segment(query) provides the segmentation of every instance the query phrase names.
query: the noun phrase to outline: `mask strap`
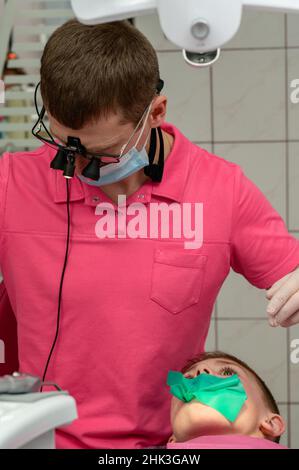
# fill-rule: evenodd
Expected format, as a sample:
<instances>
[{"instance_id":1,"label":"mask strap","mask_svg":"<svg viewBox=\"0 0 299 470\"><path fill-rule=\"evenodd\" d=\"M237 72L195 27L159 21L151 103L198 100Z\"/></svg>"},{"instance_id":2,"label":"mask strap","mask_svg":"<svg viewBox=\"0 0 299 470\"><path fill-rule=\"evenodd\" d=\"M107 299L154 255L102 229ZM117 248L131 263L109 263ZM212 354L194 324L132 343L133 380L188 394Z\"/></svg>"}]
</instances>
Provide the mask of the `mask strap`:
<instances>
[{"instance_id":1,"label":"mask strap","mask_svg":"<svg viewBox=\"0 0 299 470\"><path fill-rule=\"evenodd\" d=\"M147 112L145 109L144 113L139 122L135 128L128 142L122 146L120 154L120 156L121 158L125 149L129 144L135 133L139 125L143 118L144 114L146 114L146 116L143 123L142 128L141 130L138 138L137 141L134 146L136 148L138 145L142 135L143 135L144 130L147 120L149 114L152 106L152 102L149 106Z\"/></svg>"},{"instance_id":2,"label":"mask strap","mask_svg":"<svg viewBox=\"0 0 299 470\"><path fill-rule=\"evenodd\" d=\"M156 151L157 138L156 135L156 130L152 128L151 137L151 143L149 153L149 165L144 168L144 174L149 177L155 182L161 182L162 180L164 169L164 144L162 132L160 127L157 128L160 143L160 147L158 163L153 163Z\"/></svg>"},{"instance_id":3,"label":"mask strap","mask_svg":"<svg viewBox=\"0 0 299 470\"><path fill-rule=\"evenodd\" d=\"M152 101L147 111L146 116L144 120L143 125L138 138L136 143L134 147L137 148L137 147L142 136L147 122L148 117L150 113L152 106Z\"/></svg>"},{"instance_id":4,"label":"mask strap","mask_svg":"<svg viewBox=\"0 0 299 470\"><path fill-rule=\"evenodd\" d=\"M156 153L157 143L156 129L154 128L152 129L151 130L151 140L149 152L149 164L151 165L153 163L154 159Z\"/></svg>"}]
</instances>

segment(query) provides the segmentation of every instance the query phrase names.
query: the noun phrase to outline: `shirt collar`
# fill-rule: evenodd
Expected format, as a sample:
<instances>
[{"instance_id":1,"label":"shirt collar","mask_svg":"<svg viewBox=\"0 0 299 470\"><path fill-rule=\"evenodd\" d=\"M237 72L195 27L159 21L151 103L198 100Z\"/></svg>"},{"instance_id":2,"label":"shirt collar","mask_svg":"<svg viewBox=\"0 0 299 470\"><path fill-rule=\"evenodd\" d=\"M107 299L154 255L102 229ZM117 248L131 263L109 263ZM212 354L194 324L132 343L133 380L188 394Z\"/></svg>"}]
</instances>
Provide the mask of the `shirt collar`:
<instances>
[{"instance_id":1,"label":"shirt collar","mask_svg":"<svg viewBox=\"0 0 299 470\"><path fill-rule=\"evenodd\" d=\"M164 167L163 179L160 183L152 182L151 194L173 200L177 202L182 202L184 193L187 176L189 168L190 152L192 143L172 124L164 122L161 127L161 129L173 135L174 139L172 149L165 162ZM85 199L86 202L91 200L95 190L100 189L82 182L77 176L69 180L69 186L70 202ZM67 202L66 185L66 181L61 171L50 169L52 182L53 196L54 203ZM50 162L54 157L57 150L47 147L49 151ZM138 191L142 192L142 186Z\"/></svg>"}]
</instances>

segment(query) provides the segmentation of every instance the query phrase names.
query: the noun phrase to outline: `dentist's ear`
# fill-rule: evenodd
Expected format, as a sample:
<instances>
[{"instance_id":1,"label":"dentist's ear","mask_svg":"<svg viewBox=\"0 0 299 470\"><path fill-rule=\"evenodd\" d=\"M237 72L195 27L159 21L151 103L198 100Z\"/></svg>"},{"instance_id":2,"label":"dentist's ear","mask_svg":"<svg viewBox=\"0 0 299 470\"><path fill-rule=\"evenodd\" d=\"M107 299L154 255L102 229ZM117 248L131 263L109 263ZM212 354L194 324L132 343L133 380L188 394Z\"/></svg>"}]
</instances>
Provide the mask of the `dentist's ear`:
<instances>
[{"instance_id":1,"label":"dentist's ear","mask_svg":"<svg viewBox=\"0 0 299 470\"><path fill-rule=\"evenodd\" d=\"M286 429L286 425L284 420L279 414L275 414L273 413L263 420L259 428L266 438L275 438L282 435Z\"/></svg>"},{"instance_id":2,"label":"dentist's ear","mask_svg":"<svg viewBox=\"0 0 299 470\"><path fill-rule=\"evenodd\" d=\"M150 124L152 128L155 128L160 126L165 122L167 106L167 97L164 95L160 95L155 97L152 107L150 115Z\"/></svg>"}]
</instances>

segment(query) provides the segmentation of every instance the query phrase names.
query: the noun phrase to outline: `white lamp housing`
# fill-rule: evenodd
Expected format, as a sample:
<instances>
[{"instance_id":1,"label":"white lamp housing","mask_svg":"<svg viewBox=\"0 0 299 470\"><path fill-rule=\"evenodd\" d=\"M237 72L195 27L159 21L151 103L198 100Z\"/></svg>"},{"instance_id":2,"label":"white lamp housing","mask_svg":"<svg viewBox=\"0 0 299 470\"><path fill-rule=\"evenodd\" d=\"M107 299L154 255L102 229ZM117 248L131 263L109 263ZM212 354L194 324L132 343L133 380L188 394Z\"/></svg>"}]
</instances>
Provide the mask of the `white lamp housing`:
<instances>
[{"instance_id":1,"label":"white lamp housing","mask_svg":"<svg viewBox=\"0 0 299 470\"><path fill-rule=\"evenodd\" d=\"M182 49L184 58L188 63L194 66L210 65L216 61L219 56L220 48L236 34L240 26L243 7L286 12L299 12L299 0L71 0L73 11L78 20L84 24L95 24L121 20L143 15L158 13L162 30L167 38Z\"/></svg>"}]
</instances>

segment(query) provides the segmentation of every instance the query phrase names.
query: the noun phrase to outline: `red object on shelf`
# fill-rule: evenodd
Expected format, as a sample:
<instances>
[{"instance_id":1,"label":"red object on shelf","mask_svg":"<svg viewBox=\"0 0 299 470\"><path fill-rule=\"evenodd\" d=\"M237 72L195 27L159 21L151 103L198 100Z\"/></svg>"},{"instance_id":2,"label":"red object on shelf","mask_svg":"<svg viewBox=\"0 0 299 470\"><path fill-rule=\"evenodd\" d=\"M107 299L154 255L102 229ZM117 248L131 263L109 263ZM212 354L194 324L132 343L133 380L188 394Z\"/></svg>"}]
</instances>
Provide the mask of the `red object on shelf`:
<instances>
[{"instance_id":1,"label":"red object on shelf","mask_svg":"<svg viewBox=\"0 0 299 470\"><path fill-rule=\"evenodd\" d=\"M10 60L15 59L17 58L17 54L14 52L9 52L7 55L7 59Z\"/></svg>"}]
</instances>

